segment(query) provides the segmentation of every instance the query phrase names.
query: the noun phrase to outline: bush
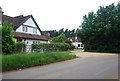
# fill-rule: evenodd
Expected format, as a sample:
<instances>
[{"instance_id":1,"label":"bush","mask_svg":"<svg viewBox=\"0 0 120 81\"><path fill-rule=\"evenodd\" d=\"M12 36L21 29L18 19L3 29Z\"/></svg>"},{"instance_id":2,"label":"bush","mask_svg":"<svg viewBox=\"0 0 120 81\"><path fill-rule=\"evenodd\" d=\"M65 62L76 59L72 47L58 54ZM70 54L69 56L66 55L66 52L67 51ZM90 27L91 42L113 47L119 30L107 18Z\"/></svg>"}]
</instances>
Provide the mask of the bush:
<instances>
[{"instance_id":1,"label":"bush","mask_svg":"<svg viewBox=\"0 0 120 81\"><path fill-rule=\"evenodd\" d=\"M16 42L15 46L16 44L16 51L14 51L18 53L25 52L26 44L23 42Z\"/></svg>"},{"instance_id":2,"label":"bush","mask_svg":"<svg viewBox=\"0 0 120 81\"><path fill-rule=\"evenodd\" d=\"M61 33L63 34L58 35L60 36L54 37L52 38L50 42L53 43L65 43L65 42L67 39L65 35L66 34Z\"/></svg>"},{"instance_id":3,"label":"bush","mask_svg":"<svg viewBox=\"0 0 120 81\"><path fill-rule=\"evenodd\" d=\"M48 53L39 53L25 54L16 54L6 55L2 55L2 71L4 71L17 70L29 67L36 66L41 65L39 66L43 65L56 62L62 61L70 59L76 58L76 55L72 55L68 53L70 52L48 52L50 53L46 52Z\"/></svg>"},{"instance_id":4,"label":"bush","mask_svg":"<svg viewBox=\"0 0 120 81\"><path fill-rule=\"evenodd\" d=\"M66 40L65 43L68 43L70 46L70 48L68 49L73 50L75 49L75 47L70 40Z\"/></svg>"},{"instance_id":5,"label":"bush","mask_svg":"<svg viewBox=\"0 0 120 81\"><path fill-rule=\"evenodd\" d=\"M8 22L3 22L2 31L2 52L5 54L9 54L15 52L15 41L13 37L13 25L11 24L6 23Z\"/></svg>"},{"instance_id":6,"label":"bush","mask_svg":"<svg viewBox=\"0 0 120 81\"><path fill-rule=\"evenodd\" d=\"M69 50L70 47L69 44L65 43L35 43L37 44L32 44L32 51L35 52L43 52L56 51L65 51Z\"/></svg>"}]
</instances>

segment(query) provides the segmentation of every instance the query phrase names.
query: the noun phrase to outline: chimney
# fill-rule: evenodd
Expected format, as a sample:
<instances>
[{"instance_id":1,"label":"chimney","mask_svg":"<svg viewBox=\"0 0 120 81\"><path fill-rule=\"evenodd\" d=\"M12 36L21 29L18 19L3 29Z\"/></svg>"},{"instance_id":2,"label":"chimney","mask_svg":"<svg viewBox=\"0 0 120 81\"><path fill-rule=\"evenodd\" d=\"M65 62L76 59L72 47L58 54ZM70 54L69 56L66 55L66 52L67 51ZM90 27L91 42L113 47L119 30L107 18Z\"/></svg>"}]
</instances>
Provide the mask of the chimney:
<instances>
[{"instance_id":1,"label":"chimney","mask_svg":"<svg viewBox=\"0 0 120 81\"><path fill-rule=\"evenodd\" d=\"M3 12L1 6L0 8L0 26L2 26L2 20Z\"/></svg>"}]
</instances>

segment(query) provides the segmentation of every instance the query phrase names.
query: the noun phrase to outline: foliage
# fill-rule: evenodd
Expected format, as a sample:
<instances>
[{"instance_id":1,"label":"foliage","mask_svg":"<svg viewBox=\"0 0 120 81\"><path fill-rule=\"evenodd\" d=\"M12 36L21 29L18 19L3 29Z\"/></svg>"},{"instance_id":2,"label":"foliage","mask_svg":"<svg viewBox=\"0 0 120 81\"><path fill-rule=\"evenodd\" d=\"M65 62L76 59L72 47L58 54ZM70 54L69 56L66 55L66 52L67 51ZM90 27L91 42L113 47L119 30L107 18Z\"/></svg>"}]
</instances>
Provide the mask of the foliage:
<instances>
[{"instance_id":1,"label":"foliage","mask_svg":"<svg viewBox=\"0 0 120 81\"><path fill-rule=\"evenodd\" d=\"M51 38L52 37L55 37L59 35L58 31L54 30L49 30L51 31L41 31L44 33L50 33Z\"/></svg>"},{"instance_id":2,"label":"foliage","mask_svg":"<svg viewBox=\"0 0 120 81\"><path fill-rule=\"evenodd\" d=\"M0 54L2 54L2 26L0 26Z\"/></svg>"},{"instance_id":3,"label":"foliage","mask_svg":"<svg viewBox=\"0 0 120 81\"><path fill-rule=\"evenodd\" d=\"M65 43L68 43L70 46L70 48L68 49L73 50L75 49L75 47L70 40L66 40Z\"/></svg>"},{"instance_id":4,"label":"foliage","mask_svg":"<svg viewBox=\"0 0 120 81\"><path fill-rule=\"evenodd\" d=\"M52 43L66 43L64 42L68 39L64 36L66 35L62 33L62 34L56 37L53 37L51 40Z\"/></svg>"},{"instance_id":5,"label":"foliage","mask_svg":"<svg viewBox=\"0 0 120 81\"><path fill-rule=\"evenodd\" d=\"M74 55L72 55L68 52L48 52L50 53L46 52L48 53L38 53L24 54L18 54L6 55L2 55L2 71L4 71L17 70L21 69L34 66L39 66L55 62L63 61L66 60L76 58L76 56Z\"/></svg>"},{"instance_id":6,"label":"foliage","mask_svg":"<svg viewBox=\"0 0 120 81\"><path fill-rule=\"evenodd\" d=\"M32 45L32 51L35 52L43 52L56 51L65 51L69 50L70 47L69 44L65 43L35 43L33 44Z\"/></svg>"},{"instance_id":7,"label":"foliage","mask_svg":"<svg viewBox=\"0 0 120 81\"><path fill-rule=\"evenodd\" d=\"M81 39L84 45L85 51L94 50L101 52L120 52L120 38L119 40L120 36L120 4L119 2L117 6L116 6L113 4L110 5L105 7L100 7L96 13L93 12L89 12L87 16L86 14L83 18L84 20L81 26L82 29L79 31L78 35Z\"/></svg>"},{"instance_id":8,"label":"foliage","mask_svg":"<svg viewBox=\"0 0 120 81\"><path fill-rule=\"evenodd\" d=\"M16 47L16 52L21 53L21 52L25 52L26 44L23 42L17 42L15 43Z\"/></svg>"},{"instance_id":9,"label":"foliage","mask_svg":"<svg viewBox=\"0 0 120 81\"><path fill-rule=\"evenodd\" d=\"M76 31L75 29L71 30L68 29L64 30L64 28L63 28L58 31L54 30L46 31L42 31L45 33L50 33L50 36L53 37L59 36L60 34L64 33L67 38L70 37L75 37L76 35L77 30L78 32L78 28Z\"/></svg>"},{"instance_id":10,"label":"foliage","mask_svg":"<svg viewBox=\"0 0 120 81\"><path fill-rule=\"evenodd\" d=\"M12 34L13 30L13 25L11 24L6 23L8 22L3 22L2 31L2 49L3 53L8 54L13 53L15 50L14 51L15 47L15 42L13 36L13 32Z\"/></svg>"}]
</instances>

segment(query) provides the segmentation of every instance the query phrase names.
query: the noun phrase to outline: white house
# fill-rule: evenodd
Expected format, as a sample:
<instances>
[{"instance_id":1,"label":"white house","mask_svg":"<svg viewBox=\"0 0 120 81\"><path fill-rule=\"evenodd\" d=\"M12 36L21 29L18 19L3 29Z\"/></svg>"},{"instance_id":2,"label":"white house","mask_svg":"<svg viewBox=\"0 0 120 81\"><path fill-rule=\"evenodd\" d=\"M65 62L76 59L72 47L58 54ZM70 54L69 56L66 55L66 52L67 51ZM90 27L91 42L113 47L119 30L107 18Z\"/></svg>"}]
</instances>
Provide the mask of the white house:
<instances>
[{"instance_id":1,"label":"white house","mask_svg":"<svg viewBox=\"0 0 120 81\"><path fill-rule=\"evenodd\" d=\"M68 40L69 38L69 42L70 40L75 47L76 48L83 48L84 47L82 43L80 38L78 37L69 37Z\"/></svg>"},{"instance_id":2,"label":"white house","mask_svg":"<svg viewBox=\"0 0 120 81\"><path fill-rule=\"evenodd\" d=\"M5 21L9 23L12 23L14 27L13 29L13 33L14 37L16 40L16 42L21 41L21 42L25 42L25 43L27 46L27 52L31 51L30 46L31 48L31 44L36 43L48 43L50 38L50 35L46 34L43 34L40 28L35 20L32 15L24 16L22 15L14 17L11 17L3 14L2 9L1 7L0 10L0 23L1 25L3 21Z\"/></svg>"}]
</instances>

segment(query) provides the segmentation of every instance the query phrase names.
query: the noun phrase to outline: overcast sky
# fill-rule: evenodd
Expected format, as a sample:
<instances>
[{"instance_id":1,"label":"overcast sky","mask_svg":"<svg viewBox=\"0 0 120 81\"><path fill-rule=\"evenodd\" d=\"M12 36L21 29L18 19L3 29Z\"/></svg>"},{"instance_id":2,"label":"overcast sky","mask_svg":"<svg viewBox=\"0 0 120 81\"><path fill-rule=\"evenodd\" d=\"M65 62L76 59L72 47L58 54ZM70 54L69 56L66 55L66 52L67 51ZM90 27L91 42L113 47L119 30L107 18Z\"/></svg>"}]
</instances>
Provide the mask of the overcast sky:
<instances>
[{"instance_id":1,"label":"overcast sky","mask_svg":"<svg viewBox=\"0 0 120 81\"><path fill-rule=\"evenodd\" d=\"M83 20L83 16L89 12L92 11L98 11L96 10L100 7L98 6L105 6L109 5L113 3L117 4L120 1L118 0L0 0L0 6L2 7L4 14L10 16L14 17L15 16L22 15L27 16L25 15L30 15L32 14L42 31L45 30L58 30L62 28L66 29L70 29L70 30L79 28L79 26Z\"/></svg>"}]
</instances>

